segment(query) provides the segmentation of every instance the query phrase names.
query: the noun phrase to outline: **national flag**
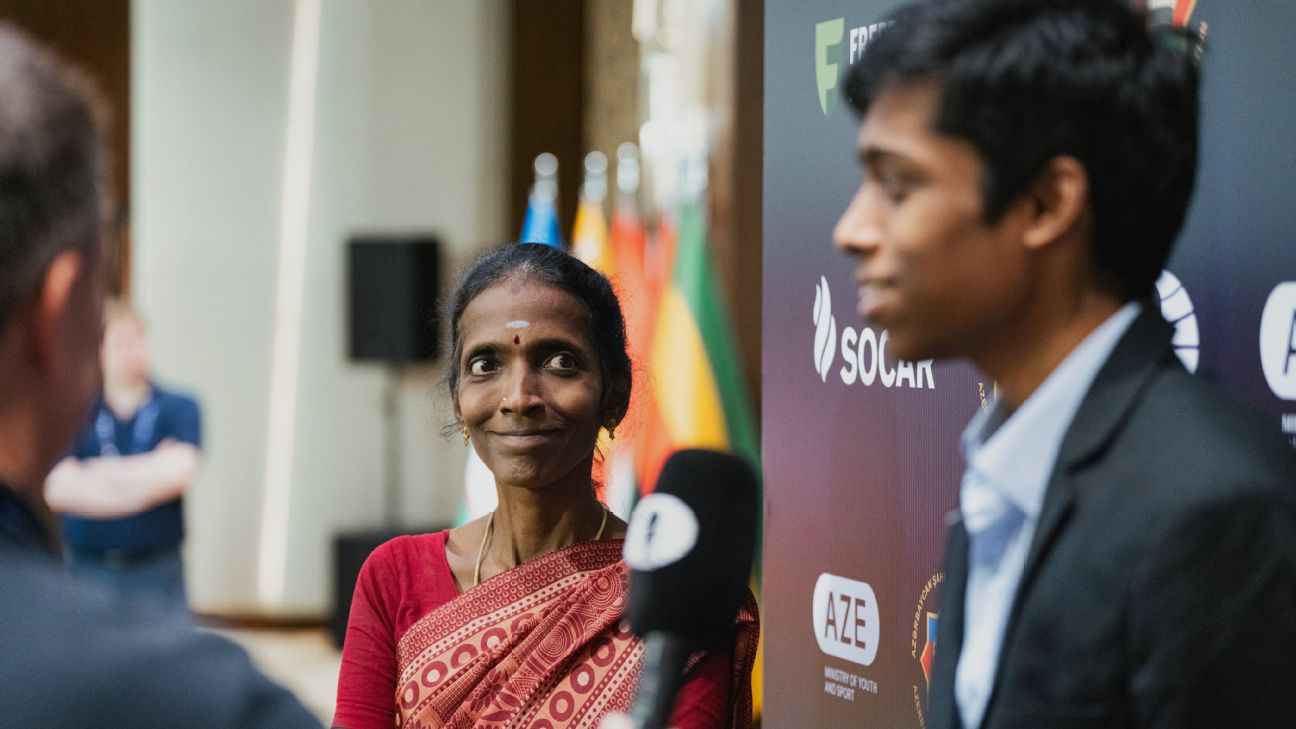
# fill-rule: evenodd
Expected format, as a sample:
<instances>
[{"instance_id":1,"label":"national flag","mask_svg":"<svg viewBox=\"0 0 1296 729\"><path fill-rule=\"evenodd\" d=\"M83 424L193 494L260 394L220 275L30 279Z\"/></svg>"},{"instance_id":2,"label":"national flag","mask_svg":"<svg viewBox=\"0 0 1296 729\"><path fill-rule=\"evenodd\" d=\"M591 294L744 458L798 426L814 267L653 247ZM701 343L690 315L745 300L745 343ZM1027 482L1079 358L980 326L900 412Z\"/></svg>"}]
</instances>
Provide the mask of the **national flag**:
<instances>
[{"instance_id":1,"label":"national flag","mask_svg":"<svg viewBox=\"0 0 1296 729\"><path fill-rule=\"evenodd\" d=\"M662 291L652 350L652 371L656 386L656 401L671 449L698 447L728 451L745 459L759 474L760 462L759 439L727 308L719 293L709 256L705 219L700 200L684 202L679 211L678 249L674 257L671 276ZM760 717L763 705L763 643L758 649L752 679L754 715ZM751 585L759 600L760 549L757 545Z\"/></svg>"},{"instance_id":2,"label":"national flag","mask_svg":"<svg viewBox=\"0 0 1296 729\"><path fill-rule=\"evenodd\" d=\"M628 141L618 148L617 184L609 244L615 270L609 272L626 324L627 347L631 358L633 377L631 400L620 430L624 435L611 450L608 466L608 504L619 515L627 519L641 493L640 461L642 445L649 432L647 414L653 405L649 389L646 365L651 339L651 324L655 311L656 299L648 288L645 275L646 233L638 212L639 170L638 148Z\"/></svg>"},{"instance_id":3,"label":"national flag","mask_svg":"<svg viewBox=\"0 0 1296 729\"><path fill-rule=\"evenodd\" d=\"M754 468L759 469L759 441L727 308L718 291L708 252L705 218L699 201L682 204L679 213L679 241L671 276L661 294L652 352L652 371L656 384L656 400L674 448L699 447L729 451L746 459Z\"/></svg>"},{"instance_id":4,"label":"national flag","mask_svg":"<svg viewBox=\"0 0 1296 729\"><path fill-rule=\"evenodd\" d=\"M582 185L572 237L572 254L610 279L616 279L618 263L609 240L607 221L602 208L607 196L607 162L605 154L595 151L585 157L585 178ZM601 433L596 445L600 457L595 460L592 475L594 481L602 485L602 498L613 513L627 520L635 502L635 486L632 457L624 428L621 443L617 442L605 433Z\"/></svg>"},{"instance_id":5,"label":"national flag","mask_svg":"<svg viewBox=\"0 0 1296 729\"><path fill-rule=\"evenodd\" d=\"M658 393L660 382L654 371L653 344L655 339L662 292L669 280L677 241L675 225L669 215L661 214L655 233L651 238L645 236L643 275L643 306L640 314L642 318L635 346L642 360L639 385L643 395L636 420L636 471L641 495L653 491L661 468L672 449L670 436L660 409Z\"/></svg>"},{"instance_id":6,"label":"national flag","mask_svg":"<svg viewBox=\"0 0 1296 729\"><path fill-rule=\"evenodd\" d=\"M603 208L607 195L607 157L598 151L588 153L585 159L585 178L582 185L572 236L572 254L591 267L610 277L615 273L613 254L609 243L607 223Z\"/></svg>"},{"instance_id":7,"label":"national flag","mask_svg":"<svg viewBox=\"0 0 1296 729\"><path fill-rule=\"evenodd\" d=\"M530 193L519 242L526 243L541 243L563 248L564 243L560 228L557 206L558 190L558 165L556 157L550 153L543 153L534 160L535 180Z\"/></svg>"}]
</instances>

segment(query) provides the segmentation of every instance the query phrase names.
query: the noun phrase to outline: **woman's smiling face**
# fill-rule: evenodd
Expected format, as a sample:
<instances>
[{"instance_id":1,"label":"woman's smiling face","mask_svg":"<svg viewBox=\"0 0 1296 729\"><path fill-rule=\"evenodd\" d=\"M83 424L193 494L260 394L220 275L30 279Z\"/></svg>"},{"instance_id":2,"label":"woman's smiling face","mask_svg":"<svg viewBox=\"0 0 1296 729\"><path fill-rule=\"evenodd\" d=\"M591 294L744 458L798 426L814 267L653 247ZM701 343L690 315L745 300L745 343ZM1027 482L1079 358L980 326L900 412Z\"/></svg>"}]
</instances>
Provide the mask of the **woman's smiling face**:
<instances>
[{"instance_id":1,"label":"woman's smiling face","mask_svg":"<svg viewBox=\"0 0 1296 729\"><path fill-rule=\"evenodd\" d=\"M595 443L603 420L600 410L602 382L597 351L587 332L588 312L580 300L560 289L514 274L482 292L466 306L460 324L461 341L458 390L454 394L455 414L468 429L477 452L500 484L536 488L570 477L588 481Z\"/></svg>"}]
</instances>

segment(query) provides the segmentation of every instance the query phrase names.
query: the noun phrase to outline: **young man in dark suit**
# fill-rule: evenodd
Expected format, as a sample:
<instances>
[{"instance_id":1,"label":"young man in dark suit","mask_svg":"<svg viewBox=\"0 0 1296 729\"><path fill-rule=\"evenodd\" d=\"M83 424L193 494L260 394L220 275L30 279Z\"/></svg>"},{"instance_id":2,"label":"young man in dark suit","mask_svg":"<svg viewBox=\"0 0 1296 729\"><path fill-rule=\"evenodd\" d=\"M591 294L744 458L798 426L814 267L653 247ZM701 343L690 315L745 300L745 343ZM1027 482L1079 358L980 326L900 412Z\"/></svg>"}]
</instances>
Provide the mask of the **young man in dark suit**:
<instances>
[{"instance_id":1,"label":"young man in dark suit","mask_svg":"<svg viewBox=\"0 0 1296 729\"><path fill-rule=\"evenodd\" d=\"M111 727L115 729L182 727L225 729L320 727L297 701L256 671L244 653L225 640L193 630L185 621L165 613L149 614L74 584L58 563L50 512L41 495L45 477L84 421L99 384L98 359L104 286L105 158L97 94L87 80L8 25L0 24L0 586L0 725L7 727Z\"/></svg>"},{"instance_id":2,"label":"young man in dark suit","mask_svg":"<svg viewBox=\"0 0 1296 729\"><path fill-rule=\"evenodd\" d=\"M961 444L967 462L956 520L948 534L945 583L927 726L941 729L1019 727L1271 727L1296 725L1296 458L1273 428L1207 381L1188 374L1172 352L1170 331L1151 296L1191 198L1196 161L1198 86L1193 44L1182 36L1159 38L1127 0L935 0L902 9L869 46L847 81L847 95L862 117L857 144L865 180L836 227L835 244L858 260L859 315L887 329L892 354L905 360L966 356L999 384L1000 399L967 427Z\"/></svg>"}]
</instances>

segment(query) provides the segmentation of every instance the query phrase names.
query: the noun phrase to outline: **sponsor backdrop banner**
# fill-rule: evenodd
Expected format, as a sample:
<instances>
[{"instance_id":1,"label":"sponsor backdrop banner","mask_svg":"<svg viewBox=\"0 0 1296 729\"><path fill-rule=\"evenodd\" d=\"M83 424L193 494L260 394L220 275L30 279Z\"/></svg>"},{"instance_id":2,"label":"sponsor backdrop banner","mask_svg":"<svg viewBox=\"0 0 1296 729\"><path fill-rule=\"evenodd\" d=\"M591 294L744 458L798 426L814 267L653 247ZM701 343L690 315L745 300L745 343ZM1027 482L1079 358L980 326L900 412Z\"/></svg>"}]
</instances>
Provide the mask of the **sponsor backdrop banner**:
<instances>
[{"instance_id":1,"label":"sponsor backdrop banner","mask_svg":"<svg viewBox=\"0 0 1296 729\"><path fill-rule=\"evenodd\" d=\"M870 0L768 0L765 4L765 60L763 452L766 504L764 560L765 724L772 727L924 727L929 657L934 647L945 517L955 506L963 466L956 442L965 424L993 393L993 384L965 363L897 362L886 353L887 334L856 317L852 264L831 247L831 229L861 180L853 149L857 121L840 96L839 79L896 3ZM1296 141L1296 66L1290 62L1288 31L1296 25L1296 7L1285 2L1151 1L1156 18L1204 30L1202 148L1196 197L1177 250L1158 286L1164 314L1177 325L1176 347L1188 367L1221 380L1272 418L1274 430L1296 441L1296 221L1294 150Z\"/></svg>"}]
</instances>

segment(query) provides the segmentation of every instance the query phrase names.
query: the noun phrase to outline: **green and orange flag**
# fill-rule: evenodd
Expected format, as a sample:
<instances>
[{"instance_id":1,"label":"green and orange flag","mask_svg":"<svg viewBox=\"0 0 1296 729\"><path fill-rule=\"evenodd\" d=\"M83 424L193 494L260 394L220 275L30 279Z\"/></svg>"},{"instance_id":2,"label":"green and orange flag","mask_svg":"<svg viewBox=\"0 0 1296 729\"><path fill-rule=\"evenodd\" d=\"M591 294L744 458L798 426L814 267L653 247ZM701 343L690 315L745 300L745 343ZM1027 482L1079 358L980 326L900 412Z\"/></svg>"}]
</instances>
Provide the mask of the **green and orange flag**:
<instances>
[{"instance_id":1,"label":"green and orange flag","mask_svg":"<svg viewBox=\"0 0 1296 729\"><path fill-rule=\"evenodd\" d=\"M683 203L678 214L678 239L671 275L661 290L651 356L655 406L671 449L697 447L731 452L747 461L756 472L760 473L760 444L749 395L738 356L731 320L711 265L708 248L706 220L699 200ZM763 701L763 650L759 648L752 680L755 715L760 717ZM752 587L759 599L760 549L758 544L753 569Z\"/></svg>"},{"instance_id":2,"label":"green and orange flag","mask_svg":"<svg viewBox=\"0 0 1296 729\"><path fill-rule=\"evenodd\" d=\"M708 251L705 219L699 203L689 202L679 209L678 247L671 275L661 293L651 357L657 405L673 448L708 448L735 453L758 470L760 463L759 441L749 396L738 357L729 312L719 292Z\"/></svg>"}]
</instances>

